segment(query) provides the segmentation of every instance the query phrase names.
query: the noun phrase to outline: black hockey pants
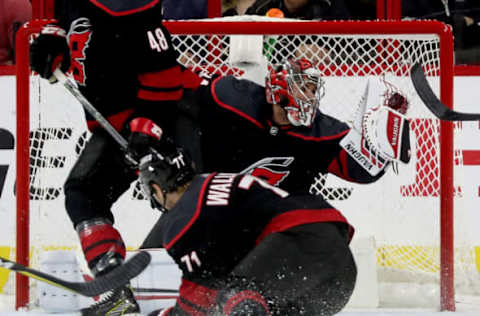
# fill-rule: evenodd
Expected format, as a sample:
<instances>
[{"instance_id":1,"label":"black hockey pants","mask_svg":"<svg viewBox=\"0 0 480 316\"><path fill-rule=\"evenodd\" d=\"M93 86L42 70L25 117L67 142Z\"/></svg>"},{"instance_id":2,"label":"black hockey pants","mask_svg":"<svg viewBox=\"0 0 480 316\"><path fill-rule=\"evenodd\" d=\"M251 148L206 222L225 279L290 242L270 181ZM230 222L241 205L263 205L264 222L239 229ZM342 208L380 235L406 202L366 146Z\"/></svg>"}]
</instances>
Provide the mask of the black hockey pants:
<instances>
[{"instance_id":1,"label":"black hockey pants","mask_svg":"<svg viewBox=\"0 0 480 316\"><path fill-rule=\"evenodd\" d=\"M74 227L80 222L89 219L97 217L103 217L109 219L113 223L114 219L110 209L112 205L129 187L131 182L137 178L133 170L127 166L124 159L124 155L119 146L107 132L101 128L97 128L93 133L71 171L64 186L66 209Z\"/></svg>"},{"instance_id":2,"label":"black hockey pants","mask_svg":"<svg viewBox=\"0 0 480 316\"><path fill-rule=\"evenodd\" d=\"M347 303L353 291L356 279L356 266L348 244L348 235L346 225L339 223L330 223L325 222L302 225L292 228L285 231L269 235L236 266L232 273L237 280L255 280L255 284L266 301L272 303L270 307L272 315L295 315L318 316L332 315L339 312Z\"/></svg>"}]
</instances>

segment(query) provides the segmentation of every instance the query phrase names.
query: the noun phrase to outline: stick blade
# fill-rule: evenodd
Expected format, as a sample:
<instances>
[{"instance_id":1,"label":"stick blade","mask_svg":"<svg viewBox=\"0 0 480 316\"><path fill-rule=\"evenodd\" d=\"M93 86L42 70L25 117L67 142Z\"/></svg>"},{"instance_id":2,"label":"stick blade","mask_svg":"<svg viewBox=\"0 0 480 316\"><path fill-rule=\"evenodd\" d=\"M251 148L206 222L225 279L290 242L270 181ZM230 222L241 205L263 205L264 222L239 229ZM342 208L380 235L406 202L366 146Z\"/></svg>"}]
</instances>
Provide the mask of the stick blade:
<instances>
[{"instance_id":1,"label":"stick blade","mask_svg":"<svg viewBox=\"0 0 480 316\"><path fill-rule=\"evenodd\" d=\"M428 109L438 118L445 121L475 121L480 120L480 114L476 113L463 113L454 111L441 102L435 94L431 88L426 78L421 65L417 63L411 68L411 78L415 89L420 98Z\"/></svg>"},{"instance_id":2,"label":"stick blade","mask_svg":"<svg viewBox=\"0 0 480 316\"><path fill-rule=\"evenodd\" d=\"M113 289L121 287L128 283L129 281L137 276L147 267L151 260L151 256L148 252L142 251L132 257L123 264L110 272L89 282L83 283L76 283L71 285L72 289L85 296L89 296L91 297L99 295Z\"/></svg>"},{"instance_id":3,"label":"stick blade","mask_svg":"<svg viewBox=\"0 0 480 316\"><path fill-rule=\"evenodd\" d=\"M423 71L422 67L418 62L411 68L411 76L414 87L417 93L428 109L437 117L443 120L449 120L448 109L438 98L431 89Z\"/></svg>"}]
</instances>

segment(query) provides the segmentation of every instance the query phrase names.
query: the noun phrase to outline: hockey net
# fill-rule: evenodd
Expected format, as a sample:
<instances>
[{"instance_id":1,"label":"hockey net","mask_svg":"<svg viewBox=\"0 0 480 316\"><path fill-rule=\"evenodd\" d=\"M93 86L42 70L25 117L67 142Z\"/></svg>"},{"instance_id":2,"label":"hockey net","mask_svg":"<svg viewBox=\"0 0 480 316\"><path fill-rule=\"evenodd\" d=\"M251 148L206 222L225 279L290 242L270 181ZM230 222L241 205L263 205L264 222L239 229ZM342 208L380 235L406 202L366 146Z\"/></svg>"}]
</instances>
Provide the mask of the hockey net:
<instances>
[{"instance_id":1,"label":"hockey net","mask_svg":"<svg viewBox=\"0 0 480 316\"><path fill-rule=\"evenodd\" d=\"M445 103L452 104L453 52L450 29L438 22L317 22L277 21L249 18L249 22L242 19L164 22L173 35L175 45L180 55L179 61L187 66L224 74L247 77L262 82L267 64L275 63L290 57L308 57L321 69L326 85L326 93L321 102L321 111L348 123L352 122L367 81L389 82L405 94L411 103L408 113L412 131L412 161L407 165L401 165L397 176L390 168L380 181L370 185L356 185L328 175L318 175L311 187L311 193L323 196L344 213L356 229L357 236L372 237L375 243L379 283L412 284L416 283L433 284L435 305L443 309L454 309L454 270L471 286L471 272L476 273L474 252L471 244L465 247L453 243L454 168L453 127L450 123L441 123L428 112L414 91L409 75L410 68L415 63L421 63L431 84ZM64 210L62 184L88 137L81 107L59 88L51 86L30 73L28 67L19 67L19 90L29 92L28 97L19 97L18 126L29 126L26 131L19 131L18 157L18 199L17 254L20 259L31 258L31 264L35 266L39 253L57 248L77 249L77 239ZM148 205L138 192L138 186L132 185L131 190L125 193L114 208L118 226L130 248L138 247L144 236L158 216L150 210ZM17 279L17 305L24 306L30 299L28 289L35 283ZM265 58L257 59L245 55L250 50L244 45L259 42ZM33 24L22 31L27 39L38 27ZM380 298L380 304L392 305L389 300ZM401 292L393 292L392 296L399 296Z\"/></svg>"}]
</instances>

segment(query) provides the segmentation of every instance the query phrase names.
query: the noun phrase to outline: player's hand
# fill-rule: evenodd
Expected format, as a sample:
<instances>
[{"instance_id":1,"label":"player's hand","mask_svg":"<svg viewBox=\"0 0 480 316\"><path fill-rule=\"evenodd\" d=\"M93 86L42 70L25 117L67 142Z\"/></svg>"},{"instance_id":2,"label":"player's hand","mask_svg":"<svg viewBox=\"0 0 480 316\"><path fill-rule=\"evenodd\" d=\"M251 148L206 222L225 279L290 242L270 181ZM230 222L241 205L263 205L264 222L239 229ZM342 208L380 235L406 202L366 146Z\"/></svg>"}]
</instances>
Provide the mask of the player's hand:
<instances>
[{"instance_id":1,"label":"player's hand","mask_svg":"<svg viewBox=\"0 0 480 316\"><path fill-rule=\"evenodd\" d=\"M130 121L129 125L130 133L128 140L128 146L127 150L129 154L130 154L138 159L148 154L150 147L155 146L155 144L159 142L163 134L163 130L150 119L141 117L137 117Z\"/></svg>"},{"instance_id":2,"label":"player's hand","mask_svg":"<svg viewBox=\"0 0 480 316\"><path fill-rule=\"evenodd\" d=\"M70 52L66 37L66 31L59 27L54 25L46 25L41 31L39 36L34 39L30 45L30 67L43 78L48 80L52 83L57 81L52 72L59 66L62 72L67 72L70 67L71 60L70 59Z\"/></svg>"},{"instance_id":3,"label":"player's hand","mask_svg":"<svg viewBox=\"0 0 480 316\"><path fill-rule=\"evenodd\" d=\"M164 155L168 155L172 152L176 152L176 147L174 143L170 138L163 136L163 132L161 128L148 118L138 117L129 122L130 134L128 138L128 145L127 152L138 161L142 157L146 156L147 154L151 153L152 149Z\"/></svg>"}]
</instances>

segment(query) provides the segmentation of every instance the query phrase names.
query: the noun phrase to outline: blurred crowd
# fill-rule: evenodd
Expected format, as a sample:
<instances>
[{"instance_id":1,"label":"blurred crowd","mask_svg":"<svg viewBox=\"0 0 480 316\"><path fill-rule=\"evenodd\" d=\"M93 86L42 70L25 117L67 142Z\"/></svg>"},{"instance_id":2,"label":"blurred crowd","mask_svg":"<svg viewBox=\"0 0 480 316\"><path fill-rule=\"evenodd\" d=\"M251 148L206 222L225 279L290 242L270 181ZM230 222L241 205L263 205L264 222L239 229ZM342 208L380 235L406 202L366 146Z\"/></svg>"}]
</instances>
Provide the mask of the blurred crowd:
<instances>
[{"instance_id":1,"label":"blurred crowd","mask_svg":"<svg viewBox=\"0 0 480 316\"><path fill-rule=\"evenodd\" d=\"M32 18L32 8L29 0L0 0L0 65L10 65L14 63L15 32L24 23Z\"/></svg>"},{"instance_id":2,"label":"blurred crowd","mask_svg":"<svg viewBox=\"0 0 480 316\"><path fill-rule=\"evenodd\" d=\"M362 20L372 20L377 18L377 0L222 0L222 16L249 15L258 15L265 16L270 9L279 9L275 12L283 17L313 20L343 20L347 19ZM455 38L455 58L457 64L480 64L480 0L402 0L402 19L436 19L449 24L453 27ZM19 26L30 19L32 15L32 8L30 0L0 0L0 64L14 64L15 33ZM208 17L208 0L163 0L164 12L164 19L199 19Z\"/></svg>"}]
</instances>

